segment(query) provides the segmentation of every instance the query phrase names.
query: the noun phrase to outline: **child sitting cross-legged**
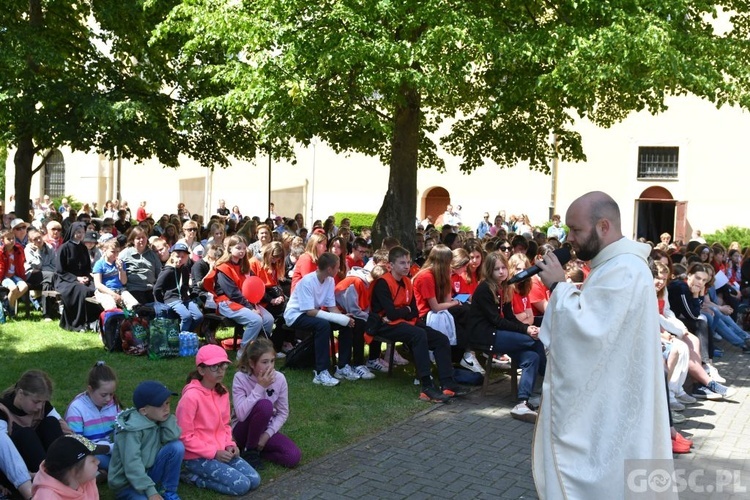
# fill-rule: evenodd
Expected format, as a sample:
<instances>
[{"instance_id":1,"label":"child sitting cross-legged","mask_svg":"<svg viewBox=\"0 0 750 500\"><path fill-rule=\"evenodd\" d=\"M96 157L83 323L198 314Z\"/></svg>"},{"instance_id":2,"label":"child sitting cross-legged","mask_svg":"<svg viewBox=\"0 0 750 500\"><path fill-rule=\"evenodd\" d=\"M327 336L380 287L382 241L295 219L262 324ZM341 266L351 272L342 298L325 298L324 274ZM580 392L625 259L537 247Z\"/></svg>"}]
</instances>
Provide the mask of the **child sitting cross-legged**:
<instances>
[{"instance_id":1,"label":"child sitting cross-legged","mask_svg":"<svg viewBox=\"0 0 750 500\"><path fill-rule=\"evenodd\" d=\"M181 432L174 415L170 412L170 397L176 395L158 381L144 381L137 386L133 395L134 408L130 408L117 415L115 441L109 469L108 484L117 499L180 500L177 491L185 448L179 438Z\"/></svg>"},{"instance_id":2,"label":"child sitting cross-legged","mask_svg":"<svg viewBox=\"0 0 750 500\"><path fill-rule=\"evenodd\" d=\"M230 424L230 402L227 388L221 383L230 364L226 351L218 345L208 344L199 349L195 359L196 369L188 375L188 384L184 387L176 412L177 421L182 431L181 439L185 447L185 472L182 476L183 481L226 495L240 496L258 487L261 479L257 471L240 456L240 451L233 439Z\"/></svg>"}]
</instances>

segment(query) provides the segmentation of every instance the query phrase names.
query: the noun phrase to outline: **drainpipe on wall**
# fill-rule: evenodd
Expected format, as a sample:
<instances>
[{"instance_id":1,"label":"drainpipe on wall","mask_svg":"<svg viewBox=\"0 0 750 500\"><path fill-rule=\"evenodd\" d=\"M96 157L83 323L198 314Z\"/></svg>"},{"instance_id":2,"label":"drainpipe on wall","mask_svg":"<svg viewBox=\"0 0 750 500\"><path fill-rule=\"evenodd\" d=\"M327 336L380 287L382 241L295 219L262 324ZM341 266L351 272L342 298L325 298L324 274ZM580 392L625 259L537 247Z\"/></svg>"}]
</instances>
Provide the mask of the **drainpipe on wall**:
<instances>
[{"instance_id":1,"label":"drainpipe on wall","mask_svg":"<svg viewBox=\"0 0 750 500\"><path fill-rule=\"evenodd\" d=\"M551 191L550 195L549 218L551 220L557 209L557 189L558 177L559 159L557 154L558 152L558 138L557 134L553 134L553 142L556 154L552 161L551 172Z\"/></svg>"},{"instance_id":2,"label":"drainpipe on wall","mask_svg":"<svg viewBox=\"0 0 750 500\"><path fill-rule=\"evenodd\" d=\"M118 153L117 162L117 166L116 189L116 199L122 201L121 192L121 157Z\"/></svg>"}]
</instances>

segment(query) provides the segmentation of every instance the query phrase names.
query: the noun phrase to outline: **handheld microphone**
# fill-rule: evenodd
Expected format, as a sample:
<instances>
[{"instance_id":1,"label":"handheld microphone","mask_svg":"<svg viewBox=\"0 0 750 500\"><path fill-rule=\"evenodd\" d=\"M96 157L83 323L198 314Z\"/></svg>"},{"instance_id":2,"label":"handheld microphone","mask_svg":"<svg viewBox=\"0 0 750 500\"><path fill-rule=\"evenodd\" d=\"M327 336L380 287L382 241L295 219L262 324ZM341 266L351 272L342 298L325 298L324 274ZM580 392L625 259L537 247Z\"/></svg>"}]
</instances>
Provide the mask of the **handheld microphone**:
<instances>
[{"instance_id":1,"label":"handheld microphone","mask_svg":"<svg viewBox=\"0 0 750 500\"><path fill-rule=\"evenodd\" d=\"M508 282L510 284L514 284L529 279L542 271L537 265L534 265L524 270L512 277ZM571 254L569 249L565 247L561 247L553 252L562 266L569 262L571 258Z\"/></svg>"}]
</instances>

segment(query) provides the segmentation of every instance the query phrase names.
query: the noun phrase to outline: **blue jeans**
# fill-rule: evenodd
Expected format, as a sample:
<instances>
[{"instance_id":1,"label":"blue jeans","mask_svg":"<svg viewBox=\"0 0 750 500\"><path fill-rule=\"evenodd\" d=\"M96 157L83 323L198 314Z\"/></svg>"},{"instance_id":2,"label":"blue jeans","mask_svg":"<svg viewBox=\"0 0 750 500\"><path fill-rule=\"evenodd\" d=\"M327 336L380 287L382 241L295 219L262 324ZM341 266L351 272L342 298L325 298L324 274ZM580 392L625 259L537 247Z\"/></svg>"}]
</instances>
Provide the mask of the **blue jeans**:
<instances>
[{"instance_id":1,"label":"blue jeans","mask_svg":"<svg viewBox=\"0 0 750 500\"><path fill-rule=\"evenodd\" d=\"M497 330L495 337L494 351L498 353L504 353L517 360L519 368L523 371L518 386L518 400L528 400L532 393L537 374L544 375L546 368L546 355L541 341L533 339L529 335L511 331Z\"/></svg>"},{"instance_id":2,"label":"blue jeans","mask_svg":"<svg viewBox=\"0 0 750 500\"><path fill-rule=\"evenodd\" d=\"M198 458L184 461L185 468L189 474L193 476L191 479L197 487L214 491L225 495L238 496L244 495L249 491L255 489L260 485L261 479L257 471L241 458L237 457L226 463L213 459Z\"/></svg>"},{"instance_id":3,"label":"blue jeans","mask_svg":"<svg viewBox=\"0 0 750 500\"><path fill-rule=\"evenodd\" d=\"M289 326L291 328L312 331L314 336L315 364L316 373L324 370L328 370L330 366L329 345L332 328L331 323L326 320L303 313Z\"/></svg>"},{"instance_id":4,"label":"blue jeans","mask_svg":"<svg viewBox=\"0 0 750 500\"><path fill-rule=\"evenodd\" d=\"M176 493L179 483L181 467L185 450L183 443L179 440L175 440L164 445L157 454L153 466L147 470L147 474L154 482L158 486L160 483L164 491L172 492ZM137 491L130 486L116 493L117 500L147 500L147 495Z\"/></svg>"},{"instance_id":5,"label":"blue jeans","mask_svg":"<svg viewBox=\"0 0 750 500\"><path fill-rule=\"evenodd\" d=\"M195 331L195 329L203 318L203 315L196 303L189 300L185 302L178 300L170 303L167 305L181 317L180 330L182 332Z\"/></svg>"},{"instance_id":6,"label":"blue jeans","mask_svg":"<svg viewBox=\"0 0 750 500\"><path fill-rule=\"evenodd\" d=\"M740 347L745 344L745 339L749 337L746 332L739 327L730 317L716 308L711 307L714 314L711 319L711 315L706 314L711 330L717 333L725 340L735 346Z\"/></svg>"},{"instance_id":7,"label":"blue jeans","mask_svg":"<svg viewBox=\"0 0 750 500\"><path fill-rule=\"evenodd\" d=\"M108 455L96 455L96 457L99 461L100 462L98 468L102 470L108 470L111 459L111 455L107 454Z\"/></svg>"},{"instance_id":8,"label":"blue jeans","mask_svg":"<svg viewBox=\"0 0 750 500\"><path fill-rule=\"evenodd\" d=\"M244 327L244 331L239 352L238 353L238 359L246 344L257 338L262 328L270 339L273 326L273 316L261 306L256 306L256 311L245 308L234 310L229 307L229 301L218 303L218 310L221 315L231 320Z\"/></svg>"}]
</instances>

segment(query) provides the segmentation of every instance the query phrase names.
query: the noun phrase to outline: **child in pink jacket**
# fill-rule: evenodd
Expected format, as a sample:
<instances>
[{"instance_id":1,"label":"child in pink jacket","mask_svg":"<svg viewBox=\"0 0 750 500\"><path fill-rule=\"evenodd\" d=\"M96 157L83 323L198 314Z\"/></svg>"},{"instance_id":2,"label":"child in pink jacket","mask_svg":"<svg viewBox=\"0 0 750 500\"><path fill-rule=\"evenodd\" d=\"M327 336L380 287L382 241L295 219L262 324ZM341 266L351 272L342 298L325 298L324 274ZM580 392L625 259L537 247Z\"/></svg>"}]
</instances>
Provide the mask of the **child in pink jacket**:
<instances>
[{"instance_id":1,"label":"child in pink jacket","mask_svg":"<svg viewBox=\"0 0 750 500\"><path fill-rule=\"evenodd\" d=\"M260 476L240 455L240 451L233 440L230 424L230 403L228 390L221 382L230 363L225 350L217 345L210 344L200 348L196 356L196 370L190 373L176 409L176 416L178 424L182 430L181 440L185 447L184 466L187 472L181 476L182 481L226 495L241 496L260 485Z\"/></svg>"}]
</instances>

